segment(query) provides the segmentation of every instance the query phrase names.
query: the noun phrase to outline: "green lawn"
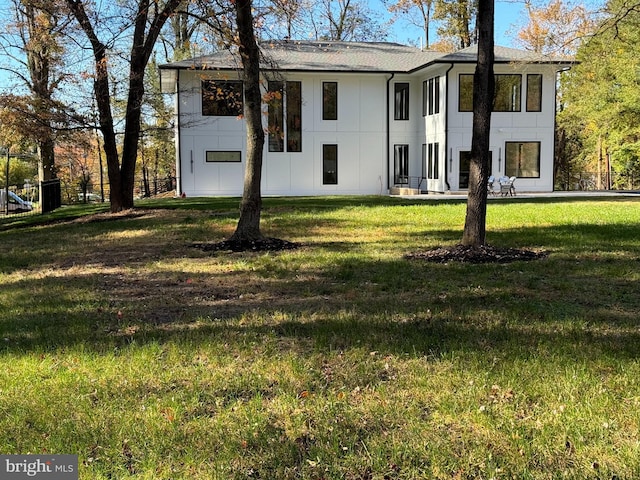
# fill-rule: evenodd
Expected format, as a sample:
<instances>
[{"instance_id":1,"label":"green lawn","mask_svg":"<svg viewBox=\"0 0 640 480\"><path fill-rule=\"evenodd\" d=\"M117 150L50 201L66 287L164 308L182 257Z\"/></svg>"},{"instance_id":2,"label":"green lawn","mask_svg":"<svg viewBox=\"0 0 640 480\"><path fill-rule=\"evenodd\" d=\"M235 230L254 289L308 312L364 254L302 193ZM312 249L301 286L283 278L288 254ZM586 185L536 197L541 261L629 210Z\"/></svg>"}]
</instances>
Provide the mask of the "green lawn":
<instances>
[{"instance_id":1,"label":"green lawn","mask_svg":"<svg viewBox=\"0 0 640 480\"><path fill-rule=\"evenodd\" d=\"M0 454L65 453L79 454L81 479L492 479L640 479L640 198L572 199L500 199L489 202L487 228L491 245L547 250L547 259L507 264L436 264L404 257L408 254L460 241L466 204L456 201L410 201L383 197L265 198L263 234L302 243L300 249L276 253L206 253L191 244L228 238L237 223L238 199L173 199L140 202L136 210L117 216L103 215L101 206L66 207L48 216L0 220Z\"/></svg>"}]
</instances>

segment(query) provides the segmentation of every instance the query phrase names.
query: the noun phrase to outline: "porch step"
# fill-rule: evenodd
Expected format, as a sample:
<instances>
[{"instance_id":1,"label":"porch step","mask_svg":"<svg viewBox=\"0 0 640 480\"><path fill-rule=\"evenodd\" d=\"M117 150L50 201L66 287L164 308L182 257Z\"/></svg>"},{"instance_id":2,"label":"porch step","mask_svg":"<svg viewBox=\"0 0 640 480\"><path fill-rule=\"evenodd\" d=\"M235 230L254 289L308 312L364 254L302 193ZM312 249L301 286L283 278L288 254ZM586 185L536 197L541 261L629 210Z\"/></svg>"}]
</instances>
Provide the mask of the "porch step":
<instances>
[{"instance_id":1,"label":"porch step","mask_svg":"<svg viewBox=\"0 0 640 480\"><path fill-rule=\"evenodd\" d=\"M422 193L418 188L400 187L395 186L390 188L390 195L419 195Z\"/></svg>"}]
</instances>

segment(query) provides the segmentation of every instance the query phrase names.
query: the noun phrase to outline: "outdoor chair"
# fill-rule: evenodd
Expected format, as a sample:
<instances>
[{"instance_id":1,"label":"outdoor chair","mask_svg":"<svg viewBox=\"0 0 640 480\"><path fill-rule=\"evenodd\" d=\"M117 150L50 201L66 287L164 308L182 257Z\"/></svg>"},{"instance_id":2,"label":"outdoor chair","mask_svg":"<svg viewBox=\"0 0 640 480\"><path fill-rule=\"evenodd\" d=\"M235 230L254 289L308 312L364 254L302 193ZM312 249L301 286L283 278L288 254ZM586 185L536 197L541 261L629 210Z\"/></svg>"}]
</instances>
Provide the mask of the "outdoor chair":
<instances>
[{"instance_id":1,"label":"outdoor chair","mask_svg":"<svg viewBox=\"0 0 640 480\"><path fill-rule=\"evenodd\" d=\"M500 190L501 196L515 196L516 192L514 184L516 177L515 176L509 177L500 177Z\"/></svg>"},{"instance_id":2,"label":"outdoor chair","mask_svg":"<svg viewBox=\"0 0 640 480\"><path fill-rule=\"evenodd\" d=\"M488 195L495 195L496 193L494 189L495 177L495 176L491 175L488 179L487 189Z\"/></svg>"}]
</instances>

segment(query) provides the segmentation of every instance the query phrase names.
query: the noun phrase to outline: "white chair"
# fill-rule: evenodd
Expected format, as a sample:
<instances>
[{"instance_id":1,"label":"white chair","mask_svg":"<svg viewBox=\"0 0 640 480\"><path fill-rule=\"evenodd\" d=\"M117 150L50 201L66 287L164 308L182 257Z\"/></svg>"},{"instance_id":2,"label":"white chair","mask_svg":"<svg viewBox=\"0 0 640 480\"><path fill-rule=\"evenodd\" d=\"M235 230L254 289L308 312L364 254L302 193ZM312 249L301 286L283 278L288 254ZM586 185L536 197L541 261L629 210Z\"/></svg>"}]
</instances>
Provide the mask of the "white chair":
<instances>
[{"instance_id":1,"label":"white chair","mask_svg":"<svg viewBox=\"0 0 640 480\"><path fill-rule=\"evenodd\" d=\"M516 178L515 176L509 177L504 176L500 178L499 183L500 181L500 192L502 197L507 195L511 196L515 196L516 192L514 184Z\"/></svg>"},{"instance_id":2,"label":"white chair","mask_svg":"<svg viewBox=\"0 0 640 480\"><path fill-rule=\"evenodd\" d=\"M495 195L496 193L494 189L495 178L496 177L492 175L488 178L487 191L489 195Z\"/></svg>"}]
</instances>

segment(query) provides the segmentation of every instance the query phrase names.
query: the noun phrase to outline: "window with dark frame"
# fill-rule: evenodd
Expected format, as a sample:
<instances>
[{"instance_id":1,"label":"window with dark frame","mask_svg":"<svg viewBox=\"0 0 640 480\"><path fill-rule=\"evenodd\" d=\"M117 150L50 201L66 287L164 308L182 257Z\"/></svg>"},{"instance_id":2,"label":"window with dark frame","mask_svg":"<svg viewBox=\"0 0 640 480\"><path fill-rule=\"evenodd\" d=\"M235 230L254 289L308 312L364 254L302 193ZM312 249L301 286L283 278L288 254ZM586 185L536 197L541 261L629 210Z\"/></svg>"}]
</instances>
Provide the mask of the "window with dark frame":
<instances>
[{"instance_id":1,"label":"window with dark frame","mask_svg":"<svg viewBox=\"0 0 640 480\"><path fill-rule=\"evenodd\" d=\"M540 156L541 142L505 142L505 175L510 177L514 176L518 178L540 178Z\"/></svg>"},{"instance_id":2,"label":"window with dark frame","mask_svg":"<svg viewBox=\"0 0 640 480\"><path fill-rule=\"evenodd\" d=\"M286 136L287 152L302 152L302 95L301 82L297 81L287 81L285 85L286 116L287 128Z\"/></svg>"},{"instance_id":3,"label":"window with dark frame","mask_svg":"<svg viewBox=\"0 0 640 480\"><path fill-rule=\"evenodd\" d=\"M436 180L439 178L439 142L429 143L428 146L427 161L428 159L428 178Z\"/></svg>"},{"instance_id":4,"label":"window with dark frame","mask_svg":"<svg viewBox=\"0 0 640 480\"><path fill-rule=\"evenodd\" d=\"M520 112L521 108L522 76L518 74L500 74L495 76L495 90L493 112Z\"/></svg>"},{"instance_id":5,"label":"window with dark frame","mask_svg":"<svg viewBox=\"0 0 640 480\"><path fill-rule=\"evenodd\" d=\"M201 81L202 101L202 116L233 116L237 117L243 115L243 85L242 81L238 81L214 80L206 79Z\"/></svg>"},{"instance_id":6,"label":"window with dark frame","mask_svg":"<svg viewBox=\"0 0 640 480\"><path fill-rule=\"evenodd\" d=\"M493 112L521 112L521 104L522 76L518 74L497 74L494 76L495 82ZM459 79L459 112L471 112L473 109L473 74L460 74Z\"/></svg>"},{"instance_id":7,"label":"window with dark frame","mask_svg":"<svg viewBox=\"0 0 640 480\"><path fill-rule=\"evenodd\" d=\"M527 112L540 112L542 107L542 74L528 74L527 79L526 108Z\"/></svg>"},{"instance_id":8,"label":"window with dark frame","mask_svg":"<svg viewBox=\"0 0 640 480\"><path fill-rule=\"evenodd\" d=\"M434 77L423 82L423 116L439 114L440 112L440 89L439 85L440 81L439 77Z\"/></svg>"},{"instance_id":9,"label":"window with dark frame","mask_svg":"<svg viewBox=\"0 0 640 480\"><path fill-rule=\"evenodd\" d=\"M410 83L394 83L394 120L409 120L409 91Z\"/></svg>"},{"instance_id":10,"label":"window with dark frame","mask_svg":"<svg viewBox=\"0 0 640 480\"><path fill-rule=\"evenodd\" d=\"M241 162L241 151L205 151L205 161L208 163L237 163Z\"/></svg>"},{"instance_id":11,"label":"window with dark frame","mask_svg":"<svg viewBox=\"0 0 640 480\"><path fill-rule=\"evenodd\" d=\"M323 166L323 185L338 185L338 145L334 144L324 144L322 152Z\"/></svg>"},{"instance_id":12,"label":"window with dark frame","mask_svg":"<svg viewBox=\"0 0 640 480\"><path fill-rule=\"evenodd\" d=\"M268 139L268 147L270 152L284 152L286 147L286 152L301 152L302 144L301 139L302 135L301 112L301 82L295 81L291 82L275 81L268 81L267 101L268 109L268 123L267 127Z\"/></svg>"},{"instance_id":13,"label":"window with dark frame","mask_svg":"<svg viewBox=\"0 0 640 480\"><path fill-rule=\"evenodd\" d=\"M398 185L407 184L409 183L409 145L403 144L394 145L394 183Z\"/></svg>"},{"instance_id":14,"label":"window with dark frame","mask_svg":"<svg viewBox=\"0 0 640 480\"><path fill-rule=\"evenodd\" d=\"M322 89L323 94L322 101L322 120L338 120L338 86L337 82L322 82Z\"/></svg>"},{"instance_id":15,"label":"window with dark frame","mask_svg":"<svg viewBox=\"0 0 640 480\"><path fill-rule=\"evenodd\" d=\"M267 102L268 108L268 125L267 129L268 137L268 148L269 152L284 152L284 82L280 81L268 81L268 88Z\"/></svg>"},{"instance_id":16,"label":"window with dark frame","mask_svg":"<svg viewBox=\"0 0 640 480\"><path fill-rule=\"evenodd\" d=\"M428 115L432 115L439 114L440 110L440 96L439 77L435 77L428 80Z\"/></svg>"}]
</instances>

